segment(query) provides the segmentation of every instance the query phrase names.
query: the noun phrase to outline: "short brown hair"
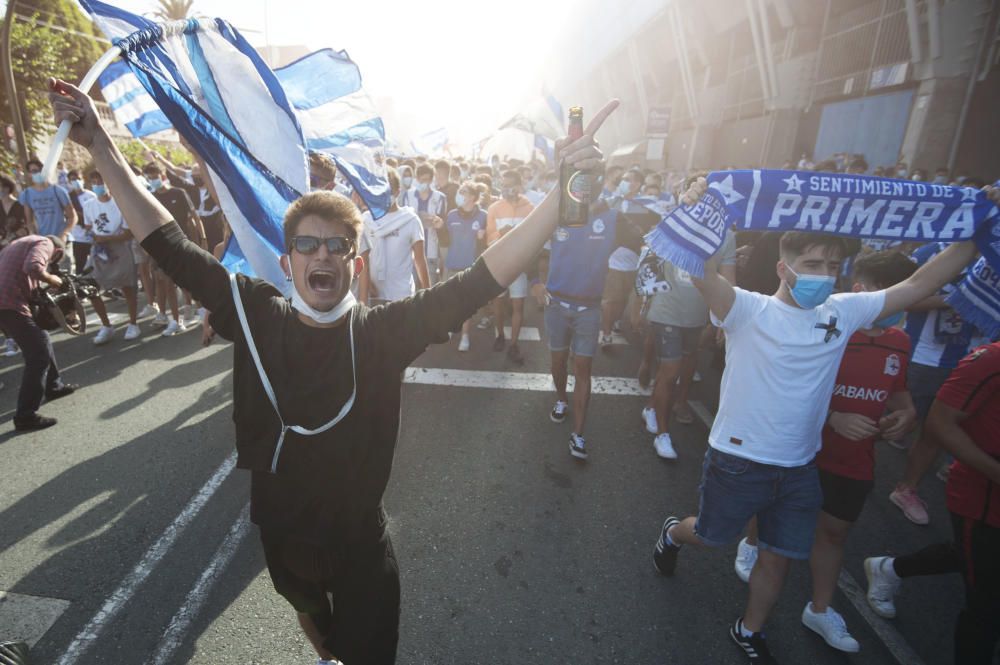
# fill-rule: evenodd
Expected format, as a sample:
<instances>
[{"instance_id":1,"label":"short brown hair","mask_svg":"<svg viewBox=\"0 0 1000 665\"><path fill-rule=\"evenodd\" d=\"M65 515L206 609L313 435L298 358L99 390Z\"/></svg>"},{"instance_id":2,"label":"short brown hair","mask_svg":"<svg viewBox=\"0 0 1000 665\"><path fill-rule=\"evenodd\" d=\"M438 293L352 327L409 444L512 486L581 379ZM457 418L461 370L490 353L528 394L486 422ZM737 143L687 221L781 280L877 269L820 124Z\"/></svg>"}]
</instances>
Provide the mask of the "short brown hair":
<instances>
[{"instance_id":1,"label":"short brown hair","mask_svg":"<svg viewBox=\"0 0 1000 665\"><path fill-rule=\"evenodd\" d=\"M291 239L296 235L299 224L307 215L315 215L326 221L342 223L347 229L348 236L356 243L362 227L362 220L360 212L355 204L349 199L333 191L327 190L316 190L302 196L291 204L284 215L283 228L286 251L290 246Z\"/></svg>"},{"instance_id":2,"label":"short brown hair","mask_svg":"<svg viewBox=\"0 0 1000 665\"><path fill-rule=\"evenodd\" d=\"M840 259L845 259L853 253L846 239L841 237L827 234L790 231L784 233L780 240L780 256L787 261L793 260L813 247L822 247L825 254L834 253L838 254Z\"/></svg>"}]
</instances>

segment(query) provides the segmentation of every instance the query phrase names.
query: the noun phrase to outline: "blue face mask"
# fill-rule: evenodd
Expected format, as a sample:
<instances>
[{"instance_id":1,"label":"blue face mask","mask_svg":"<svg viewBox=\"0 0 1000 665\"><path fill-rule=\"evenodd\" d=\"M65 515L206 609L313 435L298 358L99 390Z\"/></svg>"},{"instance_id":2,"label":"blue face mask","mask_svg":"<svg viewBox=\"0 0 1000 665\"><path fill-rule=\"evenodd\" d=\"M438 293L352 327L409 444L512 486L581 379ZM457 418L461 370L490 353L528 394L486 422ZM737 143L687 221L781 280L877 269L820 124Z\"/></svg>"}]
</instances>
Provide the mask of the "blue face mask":
<instances>
[{"instance_id":1,"label":"blue face mask","mask_svg":"<svg viewBox=\"0 0 1000 665\"><path fill-rule=\"evenodd\" d=\"M45 184L46 180L44 174L40 172L31 174L32 182L36 184Z\"/></svg>"},{"instance_id":2,"label":"blue face mask","mask_svg":"<svg viewBox=\"0 0 1000 665\"><path fill-rule=\"evenodd\" d=\"M162 180L158 178L149 179L149 184L152 191L158 191L162 186Z\"/></svg>"},{"instance_id":3,"label":"blue face mask","mask_svg":"<svg viewBox=\"0 0 1000 665\"><path fill-rule=\"evenodd\" d=\"M799 275L787 266L788 271L797 278L795 286L790 289L792 297L799 306L805 309L812 309L824 303L833 292L837 277L830 276L808 275Z\"/></svg>"},{"instance_id":4,"label":"blue face mask","mask_svg":"<svg viewBox=\"0 0 1000 665\"><path fill-rule=\"evenodd\" d=\"M904 316L904 312L900 311L895 314L885 317L874 322L873 326L884 329L892 328L900 323Z\"/></svg>"},{"instance_id":5,"label":"blue face mask","mask_svg":"<svg viewBox=\"0 0 1000 665\"><path fill-rule=\"evenodd\" d=\"M460 193L456 193L455 198L455 202L458 207L463 207L466 202L465 196Z\"/></svg>"},{"instance_id":6,"label":"blue face mask","mask_svg":"<svg viewBox=\"0 0 1000 665\"><path fill-rule=\"evenodd\" d=\"M91 188L94 194L100 197L105 195L107 193L107 189L105 185L99 184L94 184Z\"/></svg>"}]
</instances>

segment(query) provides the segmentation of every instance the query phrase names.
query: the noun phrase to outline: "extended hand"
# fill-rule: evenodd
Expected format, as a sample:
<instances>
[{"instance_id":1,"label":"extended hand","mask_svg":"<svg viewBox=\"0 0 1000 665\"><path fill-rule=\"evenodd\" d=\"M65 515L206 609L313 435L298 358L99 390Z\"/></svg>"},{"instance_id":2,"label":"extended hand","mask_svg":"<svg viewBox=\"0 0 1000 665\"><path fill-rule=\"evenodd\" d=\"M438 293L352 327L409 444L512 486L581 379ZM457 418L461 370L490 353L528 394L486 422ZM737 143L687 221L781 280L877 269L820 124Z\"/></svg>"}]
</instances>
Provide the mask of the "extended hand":
<instances>
[{"instance_id":1,"label":"extended hand","mask_svg":"<svg viewBox=\"0 0 1000 665\"><path fill-rule=\"evenodd\" d=\"M616 99L612 99L591 119L583 133L582 137L571 143L567 137L561 138L555 142L556 163L565 163L578 169L601 173L604 169L604 157L594 137L605 121L618 107L621 103Z\"/></svg>"},{"instance_id":2,"label":"extended hand","mask_svg":"<svg viewBox=\"0 0 1000 665\"><path fill-rule=\"evenodd\" d=\"M917 415L915 410L908 409L904 409L889 413L879 420L879 427L883 438L887 440L897 440L913 429L916 425Z\"/></svg>"},{"instance_id":3,"label":"extended hand","mask_svg":"<svg viewBox=\"0 0 1000 665\"><path fill-rule=\"evenodd\" d=\"M86 148L90 148L101 129L101 125L96 108L91 98L79 89L71 84L58 79L49 78L49 99L54 109L56 126L60 125L64 119L73 123L68 137L75 142Z\"/></svg>"},{"instance_id":4,"label":"extended hand","mask_svg":"<svg viewBox=\"0 0 1000 665\"><path fill-rule=\"evenodd\" d=\"M829 419L829 423L832 429L843 437L855 441L860 441L879 434L879 429L875 421L861 414L833 412Z\"/></svg>"}]
</instances>

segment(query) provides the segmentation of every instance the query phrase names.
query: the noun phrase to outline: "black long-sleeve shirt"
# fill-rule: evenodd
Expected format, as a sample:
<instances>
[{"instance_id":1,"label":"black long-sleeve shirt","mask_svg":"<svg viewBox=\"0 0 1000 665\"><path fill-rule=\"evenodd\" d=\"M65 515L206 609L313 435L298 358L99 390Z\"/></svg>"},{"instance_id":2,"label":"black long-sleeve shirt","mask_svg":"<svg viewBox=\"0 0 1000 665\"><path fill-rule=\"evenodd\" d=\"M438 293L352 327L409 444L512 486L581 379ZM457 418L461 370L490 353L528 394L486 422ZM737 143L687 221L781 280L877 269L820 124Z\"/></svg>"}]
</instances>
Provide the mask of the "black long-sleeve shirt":
<instances>
[{"instance_id":1,"label":"black long-sleeve shirt","mask_svg":"<svg viewBox=\"0 0 1000 665\"><path fill-rule=\"evenodd\" d=\"M211 311L210 322L219 335L234 342L233 407L239 467L252 471L251 519L263 528L322 546L338 542L366 541L380 537L383 525L382 497L389 478L399 426L402 371L432 343L441 343L480 307L502 291L482 260L453 278L406 299L373 308L358 304L350 314L355 346L357 389L355 403L345 418L325 433L305 437L288 430L272 473L272 465L281 426L263 388L236 313L228 273L215 258L186 239L177 224L167 224L146 238L141 245L179 286L188 290ZM269 282L236 275L251 332L286 425L316 429L335 417L352 392L352 370L348 324L319 329L302 323L286 298Z\"/></svg>"}]
</instances>

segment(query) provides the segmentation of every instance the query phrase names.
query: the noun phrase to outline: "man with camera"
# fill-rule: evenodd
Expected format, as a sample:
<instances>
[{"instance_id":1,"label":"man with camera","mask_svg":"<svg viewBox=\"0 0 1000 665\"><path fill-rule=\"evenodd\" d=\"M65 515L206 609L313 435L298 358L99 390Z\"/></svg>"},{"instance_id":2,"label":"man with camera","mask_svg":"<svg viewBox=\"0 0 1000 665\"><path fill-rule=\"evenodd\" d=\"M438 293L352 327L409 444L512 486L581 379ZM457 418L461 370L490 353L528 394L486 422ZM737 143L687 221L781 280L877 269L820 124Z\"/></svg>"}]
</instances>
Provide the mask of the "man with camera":
<instances>
[{"instance_id":1,"label":"man with camera","mask_svg":"<svg viewBox=\"0 0 1000 665\"><path fill-rule=\"evenodd\" d=\"M65 245L58 236L27 235L14 241L0 253L0 325L22 350L25 364L14 420L15 430L28 431L43 429L56 424L57 419L36 413L44 397L50 401L71 394L78 386L62 382L48 333L34 321L29 303L32 291L44 283L54 288L62 288L63 280L53 273L65 254Z\"/></svg>"}]
</instances>

